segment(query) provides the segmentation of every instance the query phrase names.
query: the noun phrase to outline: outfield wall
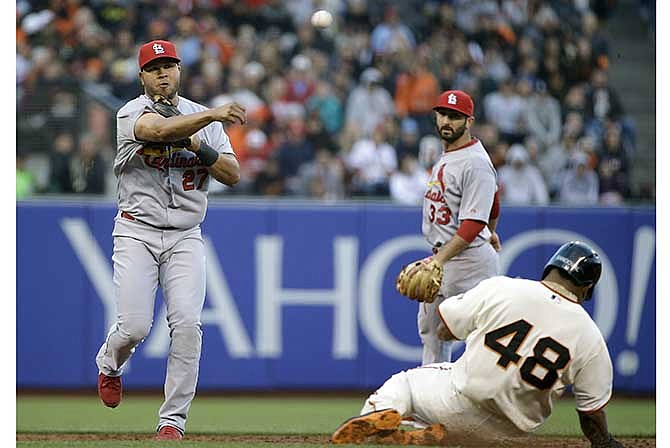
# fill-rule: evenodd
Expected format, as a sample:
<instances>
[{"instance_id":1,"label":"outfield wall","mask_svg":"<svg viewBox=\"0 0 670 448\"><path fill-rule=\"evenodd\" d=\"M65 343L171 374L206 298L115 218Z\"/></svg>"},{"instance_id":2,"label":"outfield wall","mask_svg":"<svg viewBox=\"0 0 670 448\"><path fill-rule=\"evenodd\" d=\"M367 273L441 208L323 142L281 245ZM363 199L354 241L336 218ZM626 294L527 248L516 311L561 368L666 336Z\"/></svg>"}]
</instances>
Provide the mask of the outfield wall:
<instances>
[{"instance_id":1,"label":"outfield wall","mask_svg":"<svg viewBox=\"0 0 670 448\"><path fill-rule=\"evenodd\" d=\"M199 389L342 389L378 387L391 373L417 365L422 355L416 330L416 304L397 295L393 280L403 264L428 254L428 246L420 235L420 209L363 203L335 205L274 202L211 204L203 229L207 254L207 294L203 319L203 344ZM44 388L77 388L94 386L97 374L94 357L115 315L111 263L114 204L51 202L19 202L17 210L17 387ZM604 272L593 301L586 305L606 338L615 369L615 388L620 391L647 392L655 391L655 209L620 208L594 209L542 208L503 208L499 228L503 243L501 266L506 275L537 278L545 261L561 242L578 238L596 246L604 260ZM131 388L162 387L169 341L165 312L159 291L153 331L134 355L123 384Z\"/></svg>"}]
</instances>

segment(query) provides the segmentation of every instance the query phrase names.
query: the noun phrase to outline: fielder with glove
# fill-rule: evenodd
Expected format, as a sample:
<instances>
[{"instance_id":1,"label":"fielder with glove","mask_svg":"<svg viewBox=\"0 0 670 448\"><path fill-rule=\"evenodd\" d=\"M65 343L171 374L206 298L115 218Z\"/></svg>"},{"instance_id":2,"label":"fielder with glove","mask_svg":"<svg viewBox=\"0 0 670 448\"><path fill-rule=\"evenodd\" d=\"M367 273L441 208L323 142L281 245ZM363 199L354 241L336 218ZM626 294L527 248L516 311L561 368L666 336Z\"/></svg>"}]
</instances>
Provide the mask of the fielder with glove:
<instances>
[{"instance_id":1,"label":"fielder with glove","mask_svg":"<svg viewBox=\"0 0 670 448\"><path fill-rule=\"evenodd\" d=\"M437 131L442 141L443 153L433 168L423 200L422 233L434 250L433 257L412 263L401 272L396 283L399 293L420 302L418 318L419 335L423 344L422 365L451 360L451 344L439 338L440 319L436 309L444 299L463 293L483 280L498 274L498 253L501 241L495 231L499 216L497 193L496 172L485 148L479 140L471 136L470 129L474 122L474 105L469 95L462 91L453 90L442 93L433 109Z\"/></svg>"}]
</instances>

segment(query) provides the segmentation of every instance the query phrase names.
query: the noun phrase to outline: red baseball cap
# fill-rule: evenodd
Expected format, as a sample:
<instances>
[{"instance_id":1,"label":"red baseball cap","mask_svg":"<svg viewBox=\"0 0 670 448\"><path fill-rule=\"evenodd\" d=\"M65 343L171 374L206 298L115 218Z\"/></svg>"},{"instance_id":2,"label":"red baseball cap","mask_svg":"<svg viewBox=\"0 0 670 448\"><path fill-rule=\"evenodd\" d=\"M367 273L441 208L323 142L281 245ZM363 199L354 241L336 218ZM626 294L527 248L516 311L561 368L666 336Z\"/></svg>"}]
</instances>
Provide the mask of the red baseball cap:
<instances>
[{"instance_id":1,"label":"red baseball cap","mask_svg":"<svg viewBox=\"0 0 670 448\"><path fill-rule=\"evenodd\" d=\"M460 90L449 90L442 93L439 98L437 104L433 106L433 110L440 108L445 108L455 110L469 117L473 116L474 108L474 103L470 96L466 93Z\"/></svg>"},{"instance_id":2,"label":"red baseball cap","mask_svg":"<svg viewBox=\"0 0 670 448\"><path fill-rule=\"evenodd\" d=\"M138 63L141 70L147 63L159 58L167 58L175 60L176 62L180 62L180 58L177 56L176 49L173 43L163 40L153 40L143 45L140 49L138 59Z\"/></svg>"}]
</instances>

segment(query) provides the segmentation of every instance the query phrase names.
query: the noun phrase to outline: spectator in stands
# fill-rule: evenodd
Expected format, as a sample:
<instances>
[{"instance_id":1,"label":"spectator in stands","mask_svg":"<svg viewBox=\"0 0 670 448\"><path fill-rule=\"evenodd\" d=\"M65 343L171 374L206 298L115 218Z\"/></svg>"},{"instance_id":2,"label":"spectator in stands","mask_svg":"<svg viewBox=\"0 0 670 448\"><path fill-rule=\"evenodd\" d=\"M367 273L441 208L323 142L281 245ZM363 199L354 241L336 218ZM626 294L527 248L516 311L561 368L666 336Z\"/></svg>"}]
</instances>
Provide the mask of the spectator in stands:
<instances>
[{"instance_id":1,"label":"spectator in stands","mask_svg":"<svg viewBox=\"0 0 670 448\"><path fill-rule=\"evenodd\" d=\"M510 79L506 79L500 84L499 89L486 95L484 99L484 109L486 121L495 125L499 130L501 138L509 143L514 143L522 141L526 104L522 97L515 91L514 82Z\"/></svg>"},{"instance_id":2,"label":"spectator in stands","mask_svg":"<svg viewBox=\"0 0 670 448\"><path fill-rule=\"evenodd\" d=\"M306 104L307 111L311 113L315 111L318 115L324 127L328 133L332 135L338 133L342 127L344 119L342 103L335 93L334 88L328 81L323 80L319 80L316 85L314 94L309 99Z\"/></svg>"},{"instance_id":3,"label":"spectator in stands","mask_svg":"<svg viewBox=\"0 0 670 448\"><path fill-rule=\"evenodd\" d=\"M593 71L590 84L586 96L586 103L585 107L587 126L592 129L593 133L599 136L603 135L605 122L607 120L612 120L617 121L623 113L623 109L617 93L609 85L607 71L600 69Z\"/></svg>"},{"instance_id":4,"label":"spectator in stands","mask_svg":"<svg viewBox=\"0 0 670 448\"><path fill-rule=\"evenodd\" d=\"M577 150L584 153L588 156L589 164L590 168L596 169L598 162L598 156L597 151L595 145L595 139L589 135L585 135L578 139L577 144Z\"/></svg>"},{"instance_id":5,"label":"spectator in stands","mask_svg":"<svg viewBox=\"0 0 670 448\"><path fill-rule=\"evenodd\" d=\"M539 79L535 86L535 94L528 101L525 113L525 122L529 134L535 138L543 149L548 148L558 142L560 137L561 125L561 110L559 102L548 93L545 82Z\"/></svg>"},{"instance_id":6,"label":"spectator in stands","mask_svg":"<svg viewBox=\"0 0 670 448\"><path fill-rule=\"evenodd\" d=\"M411 118L404 118L400 123L400 134L397 145L395 145L397 153L398 159L402 159L405 154L412 154L415 158L418 157L419 147L419 127L416 121Z\"/></svg>"},{"instance_id":7,"label":"spectator in stands","mask_svg":"<svg viewBox=\"0 0 670 448\"><path fill-rule=\"evenodd\" d=\"M514 144L509 149L506 156L506 163L498 172L498 179L500 190L500 198L501 202L511 205L546 205L549 200L547 189L543 178L538 169L529 163L529 158L526 149L521 144Z\"/></svg>"},{"instance_id":8,"label":"spectator in stands","mask_svg":"<svg viewBox=\"0 0 670 448\"><path fill-rule=\"evenodd\" d=\"M75 144L73 135L68 132L62 132L55 138L50 156L50 169L49 192L56 193L72 193L73 191L71 168L73 154L75 150Z\"/></svg>"},{"instance_id":9,"label":"spectator in stands","mask_svg":"<svg viewBox=\"0 0 670 448\"><path fill-rule=\"evenodd\" d=\"M352 175L352 193L356 195L389 196L389 177L397 168L397 161L396 150L388 143L383 123L379 123L371 137L365 137L355 142L346 158L345 163Z\"/></svg>"},{"instance_id":10,"label":"spectator in stands","mask_svg":"<svg viewBox=\"0 0 670 448\"><path fill-rule=\"evenodd\" d=\"M562 172L567 167L569 159L577 149L577 143L581 130L581 125L579 119L579 115L570 115L576 117L567 121L563 128L563 134L560 142L550 147L539 159L539 167L548 185L551 197L555 197L560 188L560 180L557 174Z\"/></svg>"},{"instance_id":11,"label":"spectator in stands","mask_svg":"<svg viewBox=\"0 0 670 448\"><path fill-rule=\"evenodd\" d=\"M240 71L233 71L228 78L228 92L226 96L221 95L214 98L211 102L213 107L224 104L222 101L234 101L240 103L247 111L247 115L249 119L261 124L265 122L270 114L265 101L257 94L261 80L265 77L265 70L261 64L256 61L252 61L245 64ZM218 62L214 62L215 66L218 66Z\"/></svg>"},{"instance_id":12,"label":"spectator in stands","mask_svg":"<svg viewBox=\"0 0 670 448\"><path fill-rule=\"evenodd\" d=\"M197 32L197 21L191 17L183 16L176 21L176 34L172 41L175 43L183 67L188 69L196 65L201 56L202 42Z\"/></svg>"},{"instance_id":13,"label":"spectator in stands","mask_svg":"<svg viewBox=\"0 0 670 448\"><path fill-rule=\"evenodd\" d=\"M496 126L490 123L482 122L479 123L475 122L474 127L472 134L475 136L481 141L485 148L490 148L489 151L492 151L498 143L500 139L498 129Z\"/></svg>"},{"instance_id":14,"label":"spectator in stands","mask_svg":"<svg viewBox=\"0 0 670 448\"><path fill-rule=\"evenodd\" d=\"M512 78L512 71L506 59L498 47L492 46L493 47L488 47L484 53L483 67L488 78L489 78L496 83L502 83Z\"/></svg>"},{"instance_id":15,"label":"spectator in stands","mask_svg":"<svg viewBox=\"0 0 670 448\"><path fill-rule=\"evenodd\" d=\"M507 141L503 140L499 140L491 150L486 149L488 150L493 165L496 170L498 170L505 165L506 161L506 156L510 146Z\"/></svg>"},{"instance_id":16,"label":"spectator in stands","mask_svg":"<svg viewBox=\"0 0 670 448\"><path fill-rule=\"evenodd\" d=\"M372 49L375 54L382 54L405 51L407 50L412 51L416 45L416 40L411 30L401 20L396 6L390 4L386 6L384 14L384 21L378 25L372 30L371 39L371 45Z\"/></svg>"},{"instance_id":17,"label":"spectator in stands","mask_svg":"<svg viewBox=\"0 0 670 448\"><path fill-rule=\"evenodd\" d=\"M258 174L254 181L252 190L255 194L265 196L272 197L279 196L284 194L284 180L279 171L279 163L275 157L271 157L265 166Z\"/></svg>"},{"instance_id":18,"label":"spectator in stands","mask_svg":"<svg viewBox=\"0 0 670 448\"><path fill-rule=\"evenodd\" d=\"M291 101L287 100L287 85L285 80L280 76L273 76L268 82L266 89L266 95L267 99L275 126L280 127L284 126L287 122L294 118L304 116L305 110L303 105L296 101Z\"/></svg>"},{"instance_id":19,"label":"spectator in stands","mask_svg":"<svg viewBox=\"0 0 670 448\"><path fill-rule=\"evenodd\" d=\"M629 197L629 166L621 139L621 132L619 126L610 126L606 132L603 148L598 165L598 173L600 181L600 202L607 205L614 204L621 204L625 198Z\"/></svg>"},{"instance_id":20,"label":"spectator in stands","mask_svg":"<svg viewBox=\"0 0 670 448\"><path fill-rule=\"evenodd\" d=\"M240 165L241 175L240 177L241 181L238 185L241 191L246 191L250 190L257 176L265 167L269 158L272 154L274 149L268 139L265 133L259 128L252 128L245 134L245 143L244 147L245 151L236 151Z\"/></svg>"},{"instance_id":21,"label":"spectator in stands","mask_svg":"<svg viewBox=\"0 0 670 448\"><path fill-rule=\"evenodd\" d=\"M524 146L528 154L529 162L532 166L539 167L539 161L541 153L541 149L537 139L531 136L529 136L524 139L523 147Z\"/></svg>"},{"instance_id":22,"label":"spectator in stands","mask_svg":"<svg viewBox=\"0 0 670 448\"><path fill-rule=\"evenodd\" d=\"M581 16L581 28L580 30L585 38L589 40L594 53L595 65L601 68L607 67L609 63L608 52L608 44L605 35L601 32L598 19L596 15L592 11L584 10Z\"/></svg>"},{"instance_id":23,"label":"spectator in stands","mask_svg":"<svg viewBox=\"0 0 670 448\"><path fill-rule=\"evenodd\" d=\"M402 118L409 117L416 121L421 135L429 134L433 130L434 122L432 108L440 93L438 80L429 69L430 56L430 48L423 44L417 50L416 59L408 59L405 63L408 68L397 76L396 81L394 100L398 117Z\"/></svg>"},{"instance_id":24,"label":"spectator in stands","mask_svg":"<svg viewBox=\"0 0 670 448\"><path fill-rule=\"evenodd\" d=\"M586 112L586 97L584 84L576 84L569 88L563 101L562 107L564 116L571 112L576 112L582 116L584 116Z\"/></svg>"},{"instance_id":25,"label":"spectator in stands","mask_svg":"<svg viewBox=\"0 0 670 448\"><path fill-rule=\"evenodd\" d=\"M417 205L422 203L423 197L426 191L429 176L428 172L419 165L415 156L409 153L405 153L401 158L400 166L400 170L393 173L390 177L390 191L391 199L395 202L407 205Z\"/></svg>"},{"instance_id":26,"label":"spectator in stands","mask_svg":"<svg viewBox=\"0 0 670 448\"><path fill-rule=\"evenodd\" d=\"M329 200L334 200L343 198L345 193L344 176L345 170L340 160L334 157L328 149L322 147L317 150L316 155L313 161L306 164L302 165L299 175L301 179L301 194L310 197Z\"/></svg>"},{"instance_id":27,"label":"spectator in stands","mask_svg":"<svg viewBox=\"0 0 670 448\"><path fill-rule=\"evenodd\" d=\"M77 154L72 158L72 167L73 189L76 192L82 194L105 194L106 176L108 168L101 153L101 144L92 133L85 133L80 137Z\"/></svg>"},{"instance_id":28,"label":"spectator in stands","mask_svg":"<svg viewBox=\"0 0 670 448\"><path fill-rule=\"evenodd\" d=\"M308 115L306 123L306 139L317 149L321 148L327 150L333 155L336 151L336 145L330 133L328 133L318 113L313 113Z\"/></svg>"},{"instance_id":29,"label":"spectator in stands","mask_svg":"<svg viewBox=\"0 0 670 448\"><path fill-rule=\"evenodd\" d=\"M597 175L589 165L589 156L582 152L576 152L571 156L569 165L560 176L561 180L559 194L559 200L562 204L569 205L594 205L598 203L599 193L599 183Z\"/></svg>"},{"instance_id":30,"label":"spectator in stands","mask_svg":"<svg viewBox=\"0 0 670 448\"><path fill-rule=\"evenodd\" d=\"M395 107L391 96L388 91L381 86L382 78L381 72L375 68L371 67L364 70L360 77L360 84L352 90L348 97L346 109L346 126L357 129L360 136L370 136L378 125L387 119L395 117Z\"/></svg>"},{"instance_id":31,"label":"spectator in stands","mask_svg":"<svg viewBox=\"0 0 670 448\"><path fill-rule=\"evenodd\" d=\"M287 85L286 100L293 101L304 104L314 92L315 88L315 82L312 70L312 62L309 57L299 54L291 58L290 69L287 78Z\"/></svg>"},{"instance_id":32,"label":"spectator in stands","mask_svg":"<svg viewBox=\"0 0 670 448\"><path fill-rule=\"evenodd\" d=\"M18 153L16 157L16 200L24 199L31 196L35 191L35 179L32 173L26 170L24 166L25 158L25 154Z\"/></svg>"},{"instance_id":33,"label":"spectator in stands","mask_svg":"<svg viewBox=\"0 0 670 448\"><path fill-rule=\"evenodd\" d=\"M567 57L565 61L565 65L571 67L572 70L566 71L568 84L574 84L588 82L593 72L595 64L597 63L596 56L593 52L590 40L585 37L581 36L576 38L574 42L569 42L570 51L566 52Z\"/></svg>"},{"instance_id":34,"label":"spectator in stands","mask_svg":"<svg viewBox=\"0 0 670 448\"><path fill-rule=\"evenodd\" d=\"M284 178L284 185L285 191L289 194L295 194L299 193L300 187L300 180L298 176L299 170L303 164L311 161L314 157L314 146L306 139L305 123L302 119L297 118L289 121L286 133L286 140L277 148L277 159L280 177Z\"/></svg>"},{"instance_id":35,"label":"spectator in stands","mask_svg":"<svg viewBox=\"0 0 670 448\"><path fill-rule=\"evenodd\" d=\"M441 156L442 152L442 144L440 139L433 135L428 135L421 138L419 142L419 151L418 162L421 168L428 173L430 173L433 167L437 162Z\"/></svg>"}]
</instances>

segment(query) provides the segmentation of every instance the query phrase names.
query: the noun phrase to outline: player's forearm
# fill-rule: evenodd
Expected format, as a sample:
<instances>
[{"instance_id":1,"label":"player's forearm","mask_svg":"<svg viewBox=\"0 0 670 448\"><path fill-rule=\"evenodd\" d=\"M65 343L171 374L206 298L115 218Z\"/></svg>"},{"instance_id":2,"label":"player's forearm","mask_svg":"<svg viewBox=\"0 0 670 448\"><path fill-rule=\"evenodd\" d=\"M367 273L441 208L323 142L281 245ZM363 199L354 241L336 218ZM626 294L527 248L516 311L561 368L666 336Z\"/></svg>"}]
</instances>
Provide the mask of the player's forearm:
<instances>
[{"instance_id":1,"label":"player's forearm","mask_svg":"<svg viewBox=\"0 0 670 448\"><path fill-rule=\"evenodd\" d=\"M238 183L240 179L240 167L238 161L233 155L227 154L220 154L216 162L208 168L210 173L217 181L229 186L232 186Z\"/></svg>"},{"instance_id":2,"label":"player's forearm","mask_svg":"<svg viewBox=\"0 0 670 448\"><path fill-rule=\"evenodd\" d=\"M169 118L157 117L147 129L149 136L144 136L143 140L159 142L169 142L176 141L190 137L201 129L214 121L210 111L206 110L201 112L190 114L174 116Z\"/></svg>"},{"instance_id":3,"label":"player's forearm","mask_svg":"<svg viewBox=\"0 0 670 448\"><path fill-rule=\"evenodd\" d=\"M489 229L492 233L495 231L498 221L500 214L500 206L499 193L497 190L494 195L493 201L487 225Z\"/></svg>"},{"instance_id":4,"label":"player's forearm","mask_svg":"<svg viewBox=\"0 0 670 448\"><path fill-rule=\"evenodd\" d=\"M593 413L586 413L578 412L580 424L582 430L584 434L589 440L594 448L608 448L612 446L612 437L608 430L607 420L604 410L600 410Z\"/></svg>"},{"instance_id":5,"label":"player's forearm","mask_svg":"<svg viewBox=\"0 0 670 448\"><path fill-rule=\"evenodd\" d=\"M455 234L449 242L443 246L438 250L437 254L434 255L434 259L438 261L441 265L445 263L452 258L459 254L468 247L470 243L457 234Z\"/></svg>"}]
</instances>

